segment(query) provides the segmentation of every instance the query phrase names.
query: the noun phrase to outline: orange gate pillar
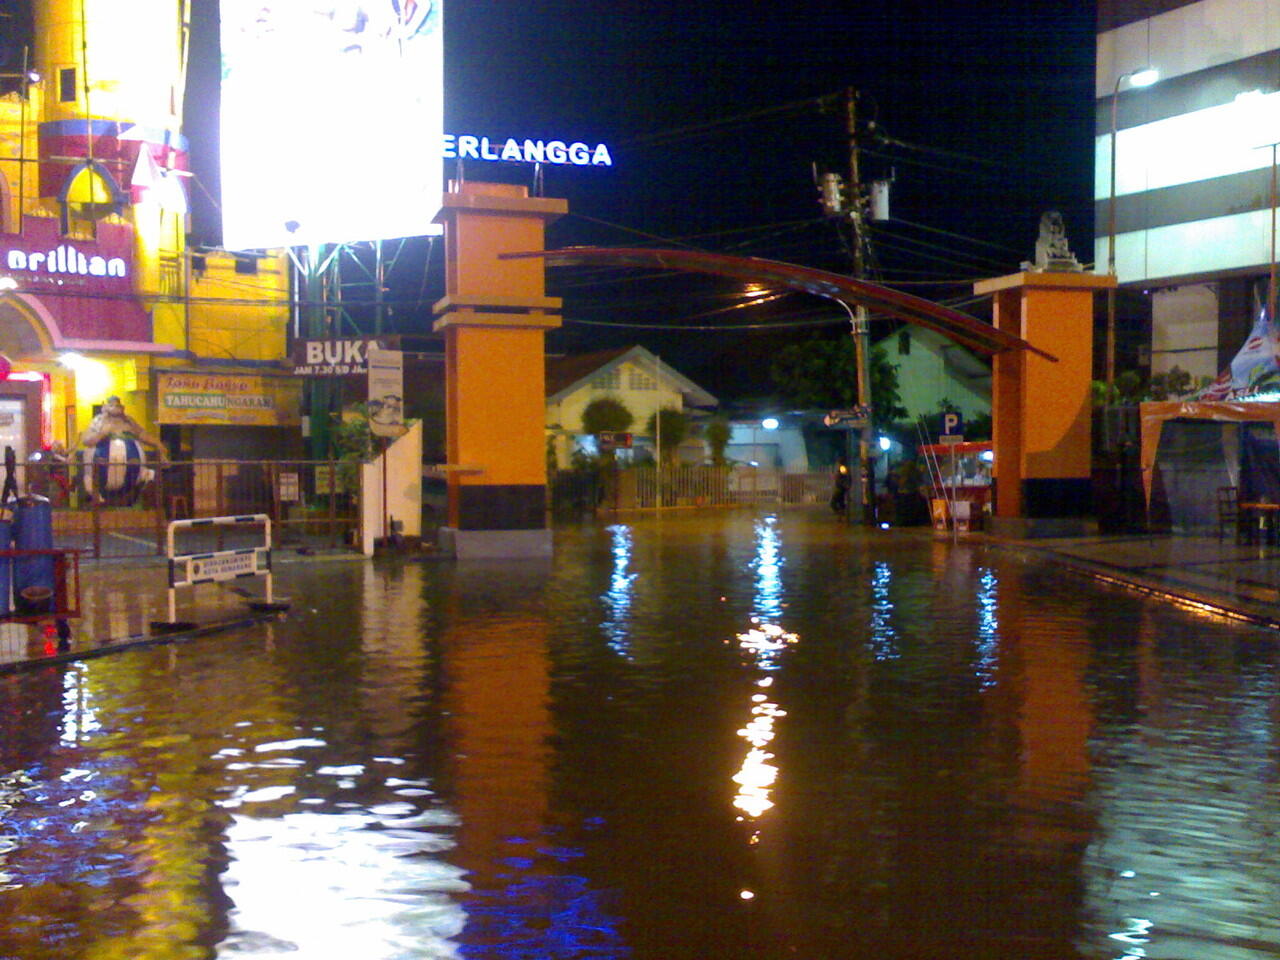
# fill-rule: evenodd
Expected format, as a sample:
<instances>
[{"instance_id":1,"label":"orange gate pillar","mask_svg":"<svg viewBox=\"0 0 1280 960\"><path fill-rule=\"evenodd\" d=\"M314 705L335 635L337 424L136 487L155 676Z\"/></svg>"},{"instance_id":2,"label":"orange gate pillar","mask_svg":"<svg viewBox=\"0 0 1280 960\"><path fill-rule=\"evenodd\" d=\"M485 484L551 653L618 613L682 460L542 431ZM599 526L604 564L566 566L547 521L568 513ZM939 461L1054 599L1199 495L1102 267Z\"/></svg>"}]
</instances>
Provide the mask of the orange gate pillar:
<instances>
[{"instance_id":1,"label":"orange gate pillar","mask_svg":"<svg viewBox=\"0 0 1280 960\"><path fill-rule=\"evenodd\" d=\"M1114 276L1077 272L1029 271L975 283L975 293L994 295L994 325L1057 357L1056 362L1024 350L1010 350L994 356L992 398L995 487L995 516L997 520L1071 518L1077 521L1092 513L1091 478L1091 397L1094 292L1115 284Z\"/></svg>"},{"instance_id":2,"label":"orange gate pillar","mask_svg":"<svg viewBox=\"0 0 1280 960\"><path fill-rule=\"evenodd\" d=\"M550 555L552 542L546 520L546 487L544 349L545 331L559 326L560 299L545 297L544 266L540 259L499 260L500 253L543 251L545 224L568 211L566 200L530 197L524 186L469 182L451 185L436 220L445 224L446 294L435 306L435 330L444 333L446 357L446 430L448 497L448 525L442 532L443 545L460 557L509 557Z\"/></svg>"}]
</instances>

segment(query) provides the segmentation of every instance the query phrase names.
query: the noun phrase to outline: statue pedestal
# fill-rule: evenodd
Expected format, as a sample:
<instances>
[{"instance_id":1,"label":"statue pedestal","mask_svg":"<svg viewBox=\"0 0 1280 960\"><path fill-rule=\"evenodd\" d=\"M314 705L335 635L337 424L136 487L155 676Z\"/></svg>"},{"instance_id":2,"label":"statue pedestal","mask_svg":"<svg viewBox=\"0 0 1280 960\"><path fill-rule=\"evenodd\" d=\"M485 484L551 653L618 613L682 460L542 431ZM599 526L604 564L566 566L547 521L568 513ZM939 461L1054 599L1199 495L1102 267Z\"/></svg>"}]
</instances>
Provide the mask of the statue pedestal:
<instances>
[{"instance_id":1,"label":"statue pedestal","mask_svg":"<svg viewBox=\"0 0 1280 960\"><path fill-rule=\"evenodd\" d=\"M1115 285L1114 276L1078 272L1028 271L975 283L975 294L993 296L995 326L1056 357L1056 362L1024 350L1001 352L994 357L992 397L995 497L996 518L1084 517L1092 512L1091 473L1091 395L1094 292Z\"/></svg>"}]
</instances>

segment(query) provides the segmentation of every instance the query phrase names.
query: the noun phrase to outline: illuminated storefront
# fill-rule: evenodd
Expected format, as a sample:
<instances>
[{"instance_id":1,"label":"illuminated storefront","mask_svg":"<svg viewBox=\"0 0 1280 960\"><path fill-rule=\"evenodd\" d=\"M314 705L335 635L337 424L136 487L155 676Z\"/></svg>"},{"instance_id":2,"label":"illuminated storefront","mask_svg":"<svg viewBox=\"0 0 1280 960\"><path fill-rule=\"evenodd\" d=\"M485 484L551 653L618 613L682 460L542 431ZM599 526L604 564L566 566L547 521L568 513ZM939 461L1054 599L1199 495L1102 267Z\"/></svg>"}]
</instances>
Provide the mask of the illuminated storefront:
<instances>
[{"instance_id":1,"label":"illuminated storefront","mask_svg":"<svg viewBox=\"0 0 1280 960\"><path fill-rule=\"evenodd\" d=\"M268 428L273 439L257 444L283 453L285 437L299 433L297 389L264 387L259 394L271 398L273 415L252 417L177 414L165 402L165 376L212 377L271 385L289 373L284 363L291 298L288 263L280 253L241 254L188 248L188 198L197 187L190 173L181 120L186 83L189 24L174 0L136 0L128 15L71 0L33 2L28 71L0 76L0 306L0 350L12 368L0 382L0 439L22 457L56 443L72 449L98 408L111 395L119 395L130 417L159 434L175 456L199 449L202 437L221 436L215 447L232 448Z\"/></svg>"}]
</instances>

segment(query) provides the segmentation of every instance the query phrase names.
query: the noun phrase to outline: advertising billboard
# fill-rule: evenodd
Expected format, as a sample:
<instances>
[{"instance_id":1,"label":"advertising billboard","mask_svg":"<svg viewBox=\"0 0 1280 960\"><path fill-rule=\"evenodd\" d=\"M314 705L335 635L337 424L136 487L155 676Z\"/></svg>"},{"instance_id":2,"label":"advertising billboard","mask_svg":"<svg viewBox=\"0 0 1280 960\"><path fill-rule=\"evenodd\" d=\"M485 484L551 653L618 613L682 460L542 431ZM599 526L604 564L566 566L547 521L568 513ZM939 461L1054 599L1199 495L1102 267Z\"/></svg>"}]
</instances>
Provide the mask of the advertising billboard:
<instances>
[{"instance_id":1,"label":"advertising billboard","mask_svg":"<svg viewBox=\"0 0 1280 960\"><path fill-rule=\"evenodd\" d=\"M224 247L234 250L418 236L439 230L430 221L439 208L443 185L443 65L442 0L221 0L222 90L220 141Z\"/></svg>"}]
</instances>

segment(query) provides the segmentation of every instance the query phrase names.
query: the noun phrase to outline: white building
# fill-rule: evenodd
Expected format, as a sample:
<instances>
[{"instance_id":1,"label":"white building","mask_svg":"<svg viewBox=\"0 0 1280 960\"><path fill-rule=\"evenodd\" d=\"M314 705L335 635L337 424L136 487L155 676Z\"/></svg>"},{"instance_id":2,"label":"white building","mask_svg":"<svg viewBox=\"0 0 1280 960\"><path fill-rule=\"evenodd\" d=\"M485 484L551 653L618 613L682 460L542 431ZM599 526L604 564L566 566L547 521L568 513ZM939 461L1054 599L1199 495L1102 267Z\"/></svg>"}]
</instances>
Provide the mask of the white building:
<instances>
[{"instance_id":1,"label":"white building","mask_svg":"<svg viewBox=\"0 0 1280 960\"><path fill-rule=\"evenodd\" d=\"M1151 294L1151 330L1122 321L1118 330L1118 371L1126 354L1144 360L1148 349L1152 373L1164 373L1176 366L1198 377L1216 377L1244 342L1260 309L1265 306L1273 250L1271 173L1280 132L1280 0L1099 0L1096 68L1095 209L1095 264L1104 273L1109 260L1113 195L1116 271L1122 288ZM1159 77L1152 86L1137 85L1150 77L1149 69Z\"/></svg>"},{"instance_id":2,"label":"white building","mask_svg":"<svg viewBox=\"0 0 1280 960\"><path fill-rule=\"evenodd\" d=\"M586 435L582 423L583 410L595 399L607 396L618 399L632 414L633 456L640 452L654 453L654 439L646 430L650 419L660 408L689 412L713 409L718 403L716 398L640 345L588 354L546 358L546 424L558 466L569 466L575 447L594 454L594 439ZM686 442L690 447L689 458L701 463L703 456L702 440L691 436Z\"/></svg>"}]
</instances>

